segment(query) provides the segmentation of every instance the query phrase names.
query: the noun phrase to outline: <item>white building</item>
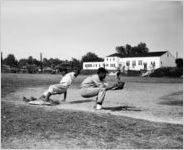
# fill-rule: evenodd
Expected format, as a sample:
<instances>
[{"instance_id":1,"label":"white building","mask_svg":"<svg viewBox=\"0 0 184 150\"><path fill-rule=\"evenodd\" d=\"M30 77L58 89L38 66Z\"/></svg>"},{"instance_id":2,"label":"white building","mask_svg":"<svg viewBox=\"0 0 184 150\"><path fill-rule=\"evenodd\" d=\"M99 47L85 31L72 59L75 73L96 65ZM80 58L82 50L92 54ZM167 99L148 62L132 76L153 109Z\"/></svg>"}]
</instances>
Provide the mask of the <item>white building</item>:
<instances>
[{"instance_id":1,"label":"white building","mask_svg":"<svg viewBox=\"0 0 184 150\"><path fill-rule=\"evenodd\" d=\"M104 67L104 62L84 62L83 65L83 69L88 70L96 70L100 67Z\"/></svg>"},{"instance_id":2,"label":"white building","mask_svg":"<svg viewBox=\"0 0 184 150\"><path fill-rule=\"evenodd\" d=\"M108 70L115 70L118 68L120 68L122 70L151 70L156 69L162 67L174 67L175 65L175 57L168 51L161 51L159 52L152 52L141 54L130 55L122 56L119 54L115 53L104 58L104 62L84 62L83 65L83 69L86 70L95 70L99 68L100 67L104 67Z\"/></svg>"}]
</instances>

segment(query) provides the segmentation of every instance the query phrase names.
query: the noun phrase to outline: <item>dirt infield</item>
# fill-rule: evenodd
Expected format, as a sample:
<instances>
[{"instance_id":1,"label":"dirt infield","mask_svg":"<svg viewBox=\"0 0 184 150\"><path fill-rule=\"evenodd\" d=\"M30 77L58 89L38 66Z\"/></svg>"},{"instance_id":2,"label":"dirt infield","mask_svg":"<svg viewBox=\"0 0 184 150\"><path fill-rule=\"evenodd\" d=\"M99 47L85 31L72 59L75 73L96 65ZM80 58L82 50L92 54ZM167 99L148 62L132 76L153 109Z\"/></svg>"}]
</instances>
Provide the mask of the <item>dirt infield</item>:
<instances>
[{"instance_id":1,"label":"dirt infield","mask_svg":"<svg viewBox=\"0 0 184 150\"><path fill-rule=\"evenodd\" d=\"M73 110L86 111L100 113L107 113L120 116L126 116L139 119L143 119L151 121L160 122L172 123L177 124L183 124L183 99L182 84L168 84L140 83L136 83L130 82L126 84L126 85L124 90L111 91L107 92L107 94L103 106L103 110L99 111L94 110L93 107L95 103L95 98L85 99L80 96L80 90L76 88L69 88L68 93L67 102L56 106L52 106L46 109L69 109ZM29 97L33 96L35 97L39 97L41 93L45 91L48 87L39 87L35 88L27 88L21 89L17 91L6 96L2 101L7 99L7 100L24 105L26 103L22 101L22 97L25 96ZM56 100L62 98L62 94L61 96L52 96L51 99Z\"/></svg>"}]
</instances>

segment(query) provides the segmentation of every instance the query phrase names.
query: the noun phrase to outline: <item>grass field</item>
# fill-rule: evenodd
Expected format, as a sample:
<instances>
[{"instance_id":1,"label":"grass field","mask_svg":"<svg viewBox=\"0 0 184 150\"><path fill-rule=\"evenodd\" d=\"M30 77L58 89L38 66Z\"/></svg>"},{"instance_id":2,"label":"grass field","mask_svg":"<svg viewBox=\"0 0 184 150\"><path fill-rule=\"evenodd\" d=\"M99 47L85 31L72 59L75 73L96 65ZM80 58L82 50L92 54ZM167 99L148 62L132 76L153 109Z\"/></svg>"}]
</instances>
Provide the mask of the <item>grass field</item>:
<instances>
[{"instance_id":1,"label":"grass field","mask_svg":"<svg viewBox=\"0 0 184 150\"><path fill-rule=\"evenodd\" d=\"M50 84L57 83L60 79L60 75L42 75L20 74L1 74L1 93L2 97L1 108L1 138L2 148L16 148L20 149L25 148L99 148L138 148L171 149L171 148L178 149L182 149L183 145L183 125L163 123L158 123L137 119L130 118L121 116L117 116L105 113L77 111L73 110L59 109L50 109L50 106L34 106L23 104L21 105L8 99L7 98L9 94L18 92L16 90L22 90L28 87L46 87ZM158 83L169 84L182 84L182 79L156 78L124 77L123 80L131 85L136 85L137 82L145 84ZM85 76L79 76L77 80L74 83L72 87L74 90L81 82ZM139 91L140 87L129 87L131 91ZM114 78L108 78L108 80L112 82ZM164 100L169 98L163 97Z\"/></svg>"}]
</instances>

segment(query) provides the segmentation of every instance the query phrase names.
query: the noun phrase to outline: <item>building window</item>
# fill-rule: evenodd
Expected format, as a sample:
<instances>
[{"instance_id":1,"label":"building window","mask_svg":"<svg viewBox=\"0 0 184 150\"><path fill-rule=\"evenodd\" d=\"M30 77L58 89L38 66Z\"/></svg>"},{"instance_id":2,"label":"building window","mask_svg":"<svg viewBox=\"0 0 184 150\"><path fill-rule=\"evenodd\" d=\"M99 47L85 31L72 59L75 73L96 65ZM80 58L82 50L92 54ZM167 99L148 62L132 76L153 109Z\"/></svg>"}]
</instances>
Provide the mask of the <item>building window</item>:
<instances>
[{"instance_id":1,"label":"building window","mask_svg":"<svg viewBox=\"0 0 184 150\"><path fill-rule=\"evenodd\" d=\"M126 61L126 66L130 66L130 61Z\"/></svg>"},{"instance_id":2,"label":"building window","mask_svg":"<svg viewBox=\"0 0 184 150\"><path fill-rule=\"evenodd\" d=\"M113 61L115 61L115 58L113 58Z\"/></svg>"},{"instance_id":3,"label":"building window","mask_svg":"<svg viewBox=\"0 0 184 150\"><path fill-rule=\"evenodd\" d=\"M152 68L155 68L155 61L153 61L152 63L151 61Z\"/></svg>"},{"instance_id":4,"label":"building window","mask_svg":"<svg viewBox=\"0 0 184 150\"><path fill-rule=\"evenodd\" d=\"M115 67L115 64L110 64L110 67Z\"/></svg>"},{"instance_id":5,"label":"building window","mask_svg":"<svg viewBox=\"0 0 184 150\"><path fill-rule=\"evenodd\" d=\"M108 61L108 57L106 60Z\"/></svg>"},{"instance_id":6,"label":"building window","mask_svg":"<svg viewBox=\"0 0 184 150\"><path fill-rule=\"evenodd\" d=\"M167 53L167 57L169 57L169 53Z\"/></svg>"},{"instance_id":7,"label":"building window","mask_svg":"<svg viewBox=\"0 0 184 150\"><path fill-rule=\"evenodd\" d=\"M136 65L136 61L134 59L132 62L132 67L134 68Z\"/></svg>"},{"instance_id":8,"label":"building window","mask_svg":"<svg viewBox=\"0 0 184 150\"><path fill-rule=\"evenodd\" d=\"M142 60L139 60L138 63L138 65L142 65Z\"/></svg>"},{"instance_id":9,"label":"building window","mask_svg":"<svg viewBox=\"0 0 184 150\"><path fill-rule=\"evenodd\" d=\"M86 68L91 67L92 67L92 64L85 64L85 66Z\"/></svg>"},{"instance_id":10,"label":"building window","mask_svg":"<svg viewBox=\"0 0 184 150\"><path fill-rule=\"evenodd\" d=\"M144 65L144 70L147 70L147 63L142 64Z\"/></svg>"}]
</instances>

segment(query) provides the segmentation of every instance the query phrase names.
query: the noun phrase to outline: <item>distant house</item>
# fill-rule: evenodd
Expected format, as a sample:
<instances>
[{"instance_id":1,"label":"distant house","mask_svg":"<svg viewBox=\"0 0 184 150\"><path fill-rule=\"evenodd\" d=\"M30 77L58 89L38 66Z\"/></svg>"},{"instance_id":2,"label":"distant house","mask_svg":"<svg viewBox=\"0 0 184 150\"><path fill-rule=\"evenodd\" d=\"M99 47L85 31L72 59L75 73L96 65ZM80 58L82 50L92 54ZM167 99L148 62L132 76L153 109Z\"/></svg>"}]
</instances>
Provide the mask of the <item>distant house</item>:
<instances>
[{"instance_id":1,"label":"distant house","mask_svg":"<svg viewBox=\"0 0 184 150\"><path fill-rule=\"evenodd\" d=\"M1 72L6 73L15 73L19 72L19 69L15 67L11 67L8 65L2 65L1 68Z\"/></svg>"},{"instance_id":2,"label":"distant house","mask_svg":"<svg viewBox=\"0 0 184 150\"><path fill-rule=\"evenodd\" d=\"M107 56L104 58L104 62L84 62L83 65L83 69L86 70L94 70L99 68L100 67L104 67L108 70L115 70L118 68L120 68L122 70L151 70L163 67L172 67L176 66L175 61L175 57L168 51L160 51L158 52L152 52L140 54L129 55L123 56L117 53Z\"/></svg>"},{"instance_id":3,"label":"distant house","mask_svg":"<svg viewBox=\"0 0 184 150\"><path fill-rule=\"evenodd\" d=\"M46 73L55 73L55 70L50 67L45 67L44 69L43 67L43 72Z\"/></svg>"},{"instance_id":4,"label":"distant house","mask_svg":"<svg viewBox=\"0 0 184 150\"><path fill-rule=\"evenodd\" d=\"M1 72L2 72L6 73L11 72L11 67L8 65L1 65Z\"/></svg>"},{"instance_id":5,"label":"distant house","mask_svg":"<svg viewBox=\"0 0 184 150\"><path fill-rule=\"evenodd\" d=\"M27 68L27 66L23 66L20 70L20 73L28 73L29 72Z\"/></svg>"}]
</instances>

